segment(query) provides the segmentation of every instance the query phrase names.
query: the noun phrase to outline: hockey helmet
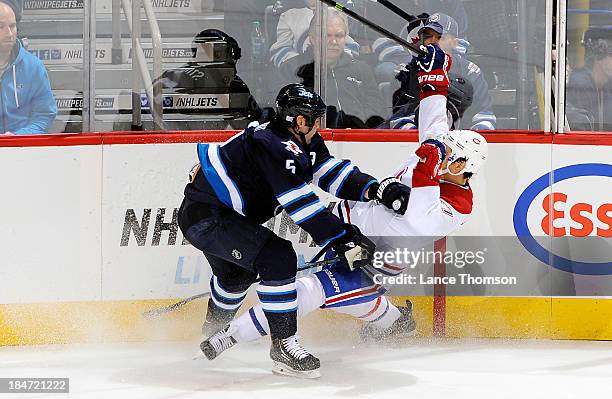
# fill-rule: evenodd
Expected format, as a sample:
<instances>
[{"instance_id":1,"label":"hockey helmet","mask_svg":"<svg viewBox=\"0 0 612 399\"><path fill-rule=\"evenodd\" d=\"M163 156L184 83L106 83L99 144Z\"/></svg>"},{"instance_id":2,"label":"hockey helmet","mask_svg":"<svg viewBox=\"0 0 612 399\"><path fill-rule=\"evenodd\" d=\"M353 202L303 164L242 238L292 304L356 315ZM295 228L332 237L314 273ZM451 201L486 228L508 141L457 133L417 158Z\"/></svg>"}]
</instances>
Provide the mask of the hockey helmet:
<instances>
[{"instance_id":1,"label":"hockey helmet","mask_svg":"<svg viewBox=\"0 0 612 399\"><path fill-rule=\"evenodd\" d=\"M276 99L276 109L278 118L287 125L292 126L295 122L295 118L301 114L306 119L307 125L313 127L317 119L324 116L326 111L326 105L320 96L312 89L300 84L296 83L287 85L280 90Z\"/></svg>"},{"instance_id":2,"label":"hockey helmet","mask_svg":"<svg viewBox=\"0 0 612 399\"><path fill-rule=\"evenodd\" d=\"M465 112L472 105L473 97L473 87L471 83L457 74L450 72L449 77L450 83L448 93L447 109L451 112L454 120L457 120L462 118Z\"/></svg>"},{"instance_id":3,"label":"hockey helmet","mask_svg":"<svg viewBox=\"0 0 612 399\"><path fill-rule=\"evenodd\" d=\"M192 42L192 45L196 54L196 58L204 58L208 61L213 61L217 59L221 59L227 62L231 62L235 64L242 56L241 49L236 40L222 31L217 29L207 29L198 33L194 38ZM214 59L210 59L210 56L202 57L198 57L197 51L199 47L206 43L210 43L211 42L222 42L226 43L226 50L223 55L219 54L214 54Z\"/></svg>"},{"instance_id":4,"label":"hockey helmet","mask_svg":"<svg viewBox=\"0 0 612 399\"><path fill-rule=\"evenodd\" d=\"M469 130L452 130L444 137L443 142L452 150L452 154L448 158L449 164L460 159L466 159L466 166L460 173L475 173L483 166L487 159L488 155L488 144L485 138L479 133Z\"/></svg>"}]
</instances>

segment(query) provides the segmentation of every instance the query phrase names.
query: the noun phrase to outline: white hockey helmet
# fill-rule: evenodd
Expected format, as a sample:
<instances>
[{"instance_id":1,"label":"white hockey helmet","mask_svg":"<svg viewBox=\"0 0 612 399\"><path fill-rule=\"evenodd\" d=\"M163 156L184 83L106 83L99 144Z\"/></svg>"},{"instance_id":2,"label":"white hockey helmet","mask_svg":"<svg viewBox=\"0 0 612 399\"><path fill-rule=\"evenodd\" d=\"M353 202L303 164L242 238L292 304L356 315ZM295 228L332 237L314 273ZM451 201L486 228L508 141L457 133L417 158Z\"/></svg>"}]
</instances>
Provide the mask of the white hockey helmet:
<instances>
[{"instance_id":1,"label":"white hockey helmet","mask_svg":"<svg viewBox=\"0 0 612 399\"><path fill-rule=\"evenodd\" d=\"M444 137L443 142L452 150L452 154L448 157L448 164L462 158L466 159L466 166L462 172L476 173L484 164L488 156L488 144L485 138L479 133L469 130L452 130Z\"/></svg>"}]
</instances>

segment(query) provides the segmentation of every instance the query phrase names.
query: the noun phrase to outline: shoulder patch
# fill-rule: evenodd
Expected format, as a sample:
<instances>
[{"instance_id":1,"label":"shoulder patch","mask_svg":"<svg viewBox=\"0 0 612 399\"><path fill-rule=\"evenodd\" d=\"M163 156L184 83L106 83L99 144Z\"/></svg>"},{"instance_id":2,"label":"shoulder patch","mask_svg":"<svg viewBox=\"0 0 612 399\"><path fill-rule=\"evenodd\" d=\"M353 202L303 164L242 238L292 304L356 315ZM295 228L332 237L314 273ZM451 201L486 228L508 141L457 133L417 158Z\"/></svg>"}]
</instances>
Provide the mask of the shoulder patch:
<instances>
[{"instance_id":1,"label":"shoulder patch","mask_svg":"<svg viewBox=\"0 0 612 399\"><path fill-rule=\"evenodd\" d=\"M285 145L285 149L295 155L300 155L298 154L304 153L303 152L297 144L291 140L286 140L288 141L281 141L282 144Z\"/></svg>"}]
</instances>

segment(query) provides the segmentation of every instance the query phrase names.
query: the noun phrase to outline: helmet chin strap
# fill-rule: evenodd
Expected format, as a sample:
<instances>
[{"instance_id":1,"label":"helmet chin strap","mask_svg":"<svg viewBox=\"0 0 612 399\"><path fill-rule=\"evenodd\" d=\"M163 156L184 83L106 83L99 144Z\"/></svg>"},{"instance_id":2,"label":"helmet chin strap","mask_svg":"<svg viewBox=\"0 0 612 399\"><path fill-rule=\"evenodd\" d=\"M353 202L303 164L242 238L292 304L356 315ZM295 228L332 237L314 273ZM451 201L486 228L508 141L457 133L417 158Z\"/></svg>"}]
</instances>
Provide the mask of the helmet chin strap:
<instances>
[{"instance_id":1,"label":"helmet chin strap","mask_svg":"<svg viewBox=\"0 0 612 399\"><path fill-rule=\"evenodd\" d=\"M447 167L441 170L440 173L442 175L447 174L447 173L453 176L457 176L461 175L464 171L465 168L456 173L453 173L448 166ZM450 164L454 163L456 161L452 161Z\"/></svg>"},{"instance_id":2,"label":"helmet chin strap","mask_svg":"<svg viewBox=\"0 0 612 399\"><path fill-rule=\"evenodd\" d=\"M453 176L458 176L462 174L464 172L462 171L457 172L459 173L454 173L448 168L446 168L445 171L445 173L447 173Z\"/></svg>"}]
</instances>

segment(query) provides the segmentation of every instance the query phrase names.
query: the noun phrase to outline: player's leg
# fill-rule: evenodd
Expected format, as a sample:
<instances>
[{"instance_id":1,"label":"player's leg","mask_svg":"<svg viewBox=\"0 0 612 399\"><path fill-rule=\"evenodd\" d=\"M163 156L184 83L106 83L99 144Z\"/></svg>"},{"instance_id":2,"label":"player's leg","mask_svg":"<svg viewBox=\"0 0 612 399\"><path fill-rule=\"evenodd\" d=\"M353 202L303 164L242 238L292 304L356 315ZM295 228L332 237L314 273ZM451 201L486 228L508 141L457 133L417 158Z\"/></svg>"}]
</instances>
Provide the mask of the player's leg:
<instances>
[{"instance_id":1,"label":"player's leg","mask_svg":"<svg viewBox=\"0 0 612 399\"><path fill-rule=\"evenodd\" d=\"M297 294L295 278L297 267L297 256L290 242L275 235L267 228L257 225L244 226L245 218L233 216L220 228L212 229L220 231L215 235L208 234L208 239L214 239L218 244L207 243L209 253L211 246L224 247L230 242L236 247L231 252L235 254L235 263L247 269L257 271L261 280L257 287L258 296L262 304L261 312L269 326L272 338L271 356L275 363L273 371L281 373L306 377L317 377L320 364L318 359L307 351L298 343L295 335L297 330ZM234 331L231 325L227 326L201 343L201 348L207 358L212 359L222 352L235 344ZM228 237L236 237L237 233L241 238L228 241ZM222 252L218 248L214 248L216 257Z\"/></svg>"},{"instance_id":2,"label":"player's leg","mask_svg":"<svg viewBox=\"0 0 612 399\"><path fill-rule=\"evenodd\" d=\"M231 321L245 298L248 287L255 282L257 275L253 268L252 264L259 250L269 236L255 235L261 227L250 223L234 212L221 210L212 206L184 199L179 210L178 221L183 234L192 245L202 251L211 266L212 274L210 283L211 291L211 296L208 302L206 318L202 328L203 333L207 336L217 331Z\"/></svg>"},{"instance_id":3,"label":"player's leg","mask_svg":"<svg viewBox=\"0 0 612 399\"><path fill-rule=\"evenodd\" d=\"M412 305L408 300L406 306L397 307L389 301L387 297L383 296L387 289L379 284L375 284L371 276L375 272L379 272L383 269L370 270L366 268L350 272L345 268L338 267L316 273L324 289L326 297L324 307L340 313L347 314L366 322L359 333L364 340L379 340L391 336L411 336L416 332L416 324L412 316ZM400 272L385 270L386 273L398 274Z\"/></svg>"},{"instance_id":4,"label":"player's leg","mask_svg":"<svg viewBox=\"0 0 612 399\"><path fill-rule=\"evenodd\" d=\"M412 316L412 305L408 300L406 306L397 307L382 295L384 288L378 287L361 271L349 271L343 268L338 268L319 272L313 275L301 278L296 281L298 304L298 317L305 316L317 308L324 307L340 313L347 314L366 322L359 333L364 340L378 340L391 336L409 336L414 334L416 330L416 324ZM269 334L269 327L261 305L256 305L231 323L232 334L238 343L252 341Z\"/></svg>"},{"instance_id":5,"label":"player's leg","mask_svg":"<svg viewBox=\"0 0 612 399\"><path fill-rule=\"evenodd\" d=\"M281 374L311 378L319 377L320 361L301 346L297 339L297 313L298 307L296 281L297 265L297 256L290 242L274 235L261 250L255 262L255 267L259 274L261 280L257 288L257 293L262 306L263 313L269 325L271 340L270 356L274 362L273 372Z\"/></svg>"},{"instance_id":6,"label":"player's leg","mask_svg":"<svg viewBox=\"0 0 612 399\"><path fill-rule=\"evenodd\" d=\"M212 276L210 282L210 289L211 295L209 299L206 316L202 329L203 336L207 337L218 331L231 321L240 307L246 296L249 286L253 284L257 277L256 273L252 272L225 260L210 254L204 254L212 268Z\"/></svg>"},{"instance_id":7,"label":"player's leg","mask_svg":"<svg viewBox=\"0 0 612 399\"><path fill-rule=\"evenodd\" d=\"M412 315L412 305L410 301L406 301L406 306L396 306L385 296L381 295L375 299L370 299L365 302L346 305L339 303L329 309L341 313L350 315L365 322L359 333L361 337L364 341L378 341L390 337L405 337L414 335L416 332L416 323Z\"/></svg>"},{"instance_id":8,"label":"player's leg","mask_svg":"<svg viewBox=\"0 0 612 399\"><path fill-rule=\"evenodd\" d=\"M261 304L257 304L248 310L248 311L232 321L231 326L232 334L237 342L247 342L255 340L270 333L270 328ZM300 317L307 315L324 304L325 296L323 289L318 279L314 274L296 279L297 303L298 303L297 316Z\"/></svg>"},{"instance_id":9,"label":"player's leg","mask_svg":"<svg viewBox=\"0 0 612 399\"><path fill-rule=\"evenodd\" d=\"M389 335L408 335L413 334L416 326L411 313L412 308L410 304L405 307L397 307L382 295L386 289L373 283L371 278L361 270L350 271L341 265L336 268L323 270L312 275L300 278L296 282L298 305L298 317L304 316L321 306L338 312L350 315L368 323L364 327L360 334L365 338L382 338ZM231 323L232 334L237 342L248 342L269 334L269 327L261 305L256 305Z\"/></svg>"}]
</instances>

